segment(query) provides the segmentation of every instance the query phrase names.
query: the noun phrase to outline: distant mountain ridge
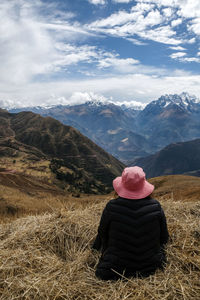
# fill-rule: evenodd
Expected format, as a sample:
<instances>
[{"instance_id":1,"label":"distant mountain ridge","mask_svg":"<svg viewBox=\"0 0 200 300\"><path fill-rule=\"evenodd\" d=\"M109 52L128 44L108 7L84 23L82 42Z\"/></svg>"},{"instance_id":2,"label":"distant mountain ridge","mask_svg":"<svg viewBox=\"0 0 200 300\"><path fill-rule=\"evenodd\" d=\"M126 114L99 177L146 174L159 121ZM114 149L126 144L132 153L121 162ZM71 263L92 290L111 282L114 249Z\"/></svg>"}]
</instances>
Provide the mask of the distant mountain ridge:
<instances>
[{"instance_id":1,"label":"distant mountain ridge","mask_svg":"<svg viewBox=\"0 0 200 300\"><path fill-rule=\"evenodd\" d=\"M183 93L179 95L167 95L160 97L157 101L153 101L146 106L144 110L139 113L138 118L138 126L140 129L140 134L144 134L148 136L153 146L159 150L169 144L177 142L182 142L198 138L200 137L200 102L195 96L191 96L187 93Z\"/></svg>"},{"instance_id":2,"label":"distant mountain ridge","mask_svg":"<svg viewBox=\"0 0 200 300\"><path fill-rule=\"evenodd\" d=\"M52 104L48 103L49 104L43 104L35 106L25 106L19 107L19 105L15 107L11 107L9 103L6 106L6 101L2 102L3 104L3 109L5 109L9 111L13 110L16 112L20 112L23 108L25 111L30 110L34 110L39 112L41 110L45 109L49 109L57 107L76 106L84 104L91 106L113 105L111 104L113 104L120 107L125 110L128 108L134 110L140 110L144 109L147 104L135 101L116 102L113 100L103 100L97 99L93 99L82 102L75 102L73 100L71 104L70 100L67 101L63 101L64 103L60 104L62 103L55 104L57 103ZM59 98L57 102L60 102Z\"/></svg>"},{"instance_id":3,"label":"distant mountain ridge","mask_svg":"<svg viewBox=\"0 0 200 300\"><path fill-rule=\"evenodd\" d=\"M177 94L167 94L162 96L157 100L150 103L152 105L159 105L163 107L167 107L169 105L175 104L181 106L179 107L188 108L188 106L193 107L194 107L195 104L200 105L200 100L195 96L190 95L187 93L184 92L179 95Z\"/></svg>"},{"instance_id":4,"label":"distant mountain ridge","mask_svg":"<svg viewBox=\"0 0 200 300\"><path fill-rule=\"evenodd\" d=\"M50 116L57 119L63 123L72 126L76 128L108 152L127 164L137 158L150 155L161 149L171 143L188 141L193 139L200 138L200 100L196 96L191 96L187 93L183 93L179 95L166 95L162 96L157 100L151 102L143 109L135 109L124 104L120 106L112 103L106 103L98 101L87 102L83 104L68 106L59 105L47 109L39 107L31 108L26 108L45 116ZM18 112L20 109L12 110L12 112Z\"/></svg>"},{"instance_id":5,"label":"distant mountain ridge","mask_svg":"<svg viewBox=\"0 0 200 300\"><path fill-rule=\"evenodd\" d=\"M50 117L43 117L38 114L30 112L22 112L15 114L0 110L0 156L11 156L14 158L25 152L32 160L37 159L48 158L50 162L50 167L52 171L58 178L67 182L77 190L84 192L107 192L112 189L112 181L116 176L120 175L124 165L80 133L79 131L69 126L64 125L58 121Z\"/></svg>"},{"instance_id":6,"label":"distant mountain ridge","mask_svg":"<svg viewBox=\"0 0 200 300\"><path fill-rule=\"evenodd\" d=\"M60 121L64 124L72 126L76 128L85 135L105 150L124 162L130 160L134 157L148 155L148 143L145 137L139 134L136 129L136 117L139 111L132 108L124 107L126 106L121 107L112 103L88 102L87 103L73 106L61 106L59 105L49 109L37 108L32 108L32 111L39 113L44 116L50 116ZM12 112L17 112L20 110L12 110Z\"/></svg>"},{"instance_id":7,"label":"distant mountain ridge","mask_svg":"<svg viewBox=\"0 0 200 300\"><path fill-rule=\"evenodd\" d=\"M136 159L131 165L137 165L144 168L146 174L148 178L156 177L166 175L183 174L195 176L200 176L200 170L200 139L190 141L186 142L182 142L171 144L166 147L160 151L150 156L142 158Z\"/></svg>"}]
</instances>

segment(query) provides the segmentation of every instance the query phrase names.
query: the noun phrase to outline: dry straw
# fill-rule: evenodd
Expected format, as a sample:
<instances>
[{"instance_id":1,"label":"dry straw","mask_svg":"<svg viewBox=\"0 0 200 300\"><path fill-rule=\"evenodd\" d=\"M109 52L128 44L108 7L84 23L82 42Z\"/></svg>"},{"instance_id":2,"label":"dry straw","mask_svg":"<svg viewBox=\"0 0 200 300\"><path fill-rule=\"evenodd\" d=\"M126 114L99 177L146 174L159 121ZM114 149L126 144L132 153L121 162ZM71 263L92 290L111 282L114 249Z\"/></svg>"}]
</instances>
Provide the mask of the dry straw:
<instances>
[{"instance_id":1,"label":"dry straw","mask_svg":"<svg viewBox=\"0 0 200 300\"><path fill-rule=\"evenodd\" d=\"M200 300L200 222L200 203L194 202L187 203L166 201L162 203L166 213L171 239L167 249L168 262L164 272L158 270L156 274L144 279L123 279L116 282L111 281L105 282L95 278L94 271L99 257L99 253L90 249L93 240L95 236L100 216L106 201L91 205L84 209L64 208L58 213L46 214L39 216L28 216L9 223L0 225L0 300L41 300L45 299L54 300L62 300L66 299L75 300L134 300L173 300Z\"/></svg>"}]
</instances>

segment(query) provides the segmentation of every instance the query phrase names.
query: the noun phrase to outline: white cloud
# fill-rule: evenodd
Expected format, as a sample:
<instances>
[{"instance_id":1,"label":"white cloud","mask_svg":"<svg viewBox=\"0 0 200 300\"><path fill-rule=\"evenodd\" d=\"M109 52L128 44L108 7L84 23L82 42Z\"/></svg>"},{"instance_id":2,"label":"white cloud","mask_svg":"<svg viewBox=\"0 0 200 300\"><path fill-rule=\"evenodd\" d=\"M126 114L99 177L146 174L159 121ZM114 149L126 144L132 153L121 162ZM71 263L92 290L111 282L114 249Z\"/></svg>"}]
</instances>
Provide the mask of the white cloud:
<instances>
[{"instance_id":1,"label":"white cloud","mask_svg":"<svg viewBox=\"0 0 200 300\"><path fill-rule=\"evenodd\" d=\"M175 52L177 53L173 53L169 56L173 59L176 59L187 55L186 54L185 52Z\"/></svg>"},{"instance_id":2,"label":"white cloud","mask_svg":"<svg viewBox=\"0 0 200 300\"><path fill-rule=\"evenodd\" d=\"M67 72L70 66L76 66L80 63L90 64L94 64L103 68L103 64L109 63L109 67L121 72L128 71L133 64L138 63L138 61L132 58L120 59L117 54L110 53L96 47L85 44L81 44L77 45L77 39L80 41L84 36L88 36L88 32L82 27L78 23L72 24L66 18L73 18L73 14L60 12L60 13L66 20L55 20L55 15L59 15L59 10L55 12L55 6L51 7L53 10L52 20L48 13L44 16L40 14L40 9L48 8L38 0L35 1L33 6L33 2L22 0L20 1L14 0L11 2L3 1L0 5L0 45L0 66L1 64L0 80L6 84L18 85L27 84L38 76L49 76L57 74L55 73ZM77 67L78 71L86 74L87 70L83 70Z\"/></svg>"},{"instance_id":3,"label":"white cloud","mask_svg":"<svg viewBox=\"0 0 200 300\"><path fill-rule=\"evenodd\" d=\"M173 59L176 59L180 61L181 62L193 62L200 63L200 58L196 57L191 57L185 56L188 54L184 52L176 52L174 53L173 53L169 56ZM200 51L199 53L198 51L197 56L200 55Z\"/></svg>"},{"instance_id":4,"label":"white cloud","mask_svg":"<svg viewBox=\"0 0 200 300\"><path fill-rule=\"evenodd\" d=\"M131 100L129 101L120 101L122 102L116 101L110 101L110 102L120 106L122 105L126 105L128 107L133 107L135 109L144 109L147 104L148 103L144 103L137 101ZM138 91L138 93L145 94L143 91Z\"/></svg>"},{"instance_id":5,"label":"white cloud","mask_svg":"<svg viewBox=\"0 0 200 300\"><path fill-rule=\"evenodd\" d=\"M174 6L174 5L177 0L136 0L136 2L143 3L154 3L160 6Z\"/></svg>"},{"instance_id":6,"label":"white cloud","mask_svg":"<svg viewBox=\"0 0 200 300\"><path fill-rule=\"evenodd\" d=\"M73 18L73 14L69 12L65 13L61 12L52 5L45 4L38 0L33 2L29 0L19 0L8 1L2 0L0 4L0 63L1 67L0 80L4 82L9 82L13 84L26 83L36 76L41 75L47 75L58 70L61 66L60 62L67 62L65 59L66 52L56 48L57 43L62 43L64 39L66 44L69 39L72 41L80 40L85 36L89 34L81 28L80 24L76 23L69 23L69 19ZM45 9L46 14L42 16L41 12ZM59 22L55 17L59 15Z\"/></svg>"},{"instance_id":7,"label":"white cloud","mask_svg":"<svg viewBox=\"0 0 200 300\"><path fill-rule=\"evenodd\" d=\"M195 18L200 16L200 4L199 0L186 0L183 2L182 0L178 0L174 2L178 3L177 4L177 5L179 8L178 14L183 17L186 18Z\"/></svg>"},{"instance_id":8,"label":"white cloud","mask_svg":"<svg viewBox=\"0 0 200 300\"><path fill-rule=\"evenodd\" d=\"M73 93L79 92L80 93L92 93L96 95L102 95L109 100L112 96L114 102L116 101L120 102L127 101L137 101L145 103L156 99L161 95L168 93L180 93L184 90L199 97L200 95L200 75L192 75L189 73L178 70L174 73L172 72L170 76L154 76L142 74L125 75L117 76L111 76L103 78L97 78L85 80L66 80L54 82L36 83L29 84L16 90L15 88L10 86L2 88L2 83L0 83L0 99L4 99L4 103L9 100L22 105L27 104L41 105L43 103L47 103L47 100L51 98L50 104L64 103L65 99L71 99L74 101L81 98L80 94L72 97ZM54 94L54 97L49 97Z\"/></svg>"},{"instance_id":9,"label":"white cloud","mask_svg":"<svg viewBox=\"0 0 200 300\"><path fill-rule=\"evenodd\" d=\"M155 8L155 3L137 3L130 11L126 11L122 10L112 14L108 17L103 19L98 20L87 26L95 32L99 32L103 34L116 36L134 40L136 36L146 40L152 40L161 43L167 44L178 45L182 43L183 39L178 37L176 31L169 25L161 25L166 23L166 18L170 17L166 17L172 14L173 10L170 8L164 10L165 15L161 15L160 11Z\"/></svg>"},{"instance_id":10,"label":"white cloud","mask_svg":"<svg viewBox=\"0 0 200 300\"><path fill-rule=\"evenodd\" d=\"M127 40L134 44L139 46L143 46L147 44L146 43L134 38L126 38Z\"/></svg>"},{"instance_id":11,"label":"white cloud","mask_svg":"<svg viewBox=\"0 0 200 300\"><path fill-rule=\"evenodd\" d=\"M200 52L199 53L198 51L197 56L200 56Z\"/></svg>"},{"instance_id":12,"label":"white cloud","mask_svg":"<svg viewBox=\"0 0 200 300\"><path fill-rule=\"evenodd\" d=\"M28 99L16 99L16 97L12 99L7 98L5 99L0 99L0 108L7 109L27 107L31 105L32 101L30 99L26 100Z\"/></svg>"},{"instance_id":13,"label":"white cloud","mask_svg":"<svg viewBox=\"0 0 200 300\"><path fill-rule=\"evenodd\" d=\"M108 57L103 59L99 61L99 65L98 65L100 69L103 68L107 68L111 67L116 70L122 72L127 73L131 73L129 72L135 71L135 65L139 64L139 61L132 58L128 58L124 59L113 56L114 57Z\"/></svg>"},{"instance_id":14,"label":"white cloud","mask_svg":"<svg viewBox=\"0 0 200 300\"><path fill-rule=\"evenodd\" d=\"M93 45L86 39L95 34L102 38L105 34L124 38L133 43L140 45L149 40L170 45L172 50L179 51L171 54L171 58L187 63L192 62L200 63L199 52L196 57L187 57L185 48L180 45L184 43L196 43L200 34L200 17L199 9L200 1L190 0L138 0L136 4L126 10L116 12L107 17L85 25L74 20L75 14L70 12L60 11L56 1L49 3L38 0L14 0L10 1L0 0L0 64L1 68L0 79L0 99L3 99L0 105L6 101L12 105L22 105L39 104L46 102L58 101L58 103L91 97L98 99L101 95L107 99L113 98L119 100L130 101L134 100L147 101L154 99L164 93L182 92L182 87L189 92L200 94L200 76L192 75L181 70L171 71L172 75L167 78L169 71L152 67L145 66L134 57L122 58L115 52L110 53L102 48ZM73 65L73 73L79 72L91 77L87 79L67 80L67 73ZM186 28L183 36L177 28L181 21ZM65 81L61 75L55 81L50 75L59 76L63 70ZM96 5L108 1L94 0ZM187 12L183 5L193 10ZM173 11L173 18L169 15ZM118 0L119 4L124 0ZM41 82L37 79L42 78ZM52 93L56 96L51 97Z\"/></svg>"},{"instance_id":15,"label":"white cloud","mask_svg":"<svg viewBox=\"0 0 200 300\"><path fill-rule=\"evenodd\" d=\"M199 18L195 18L194 20L189 23L192 25L188 25L188 29L193 32L197 35L200 35L200 16ZM199 12L200 14L200 11Z\"/></svg>"},{"instance_id":16,"label":"white cloud","mask_svg":"<svg viewBox=\"0 0 200 300\"><path fill-rule=\"evenodd\" d=\"M130 11L120 10L116 13L111 14L111 15L106 18L98 20L88 25L92 28L97 30L103 27L106 31L106 28L112 28L116 26L118 27L120 26L127 25L127 23L131 24L132 25L136 23L136 27L139 27L144 29L146 26L152 26L158 24L162 21L162 17L159 11L160 10L152 10L155 6L151 4L146 4L140 3L135 6L134 5ZM149 13L145 16L144 17L144 13Z\"/></svg>"},{"instance_id":17,"label":"white cloud","mask_svg":"<svg viewBox=\"0 0 200 300\"><path fill-rule=\"evenodd\" d=\"M106 28L106 27L110 28L116 26L122 25L127 23L128 22L136 20L137 18L140 14L137 12L127 13L129 12L124 11L120 11L116 13L115 13L104 19L98 20L94 22L89 25L91 29L98 30L98 28Z\"/></svg>"},{"instance_id":18,"label":"white cloud","mask_svg":"<svg viewBox=\"0 0 200 300\"><path fill-rule=\"evenodd\" d=\"M155 4L149 3L151 4L147 3L138 3L130 9L132 10L130 11L136 11L140 12L140 14L144 12L150 11L155 8Z\"/></svg>"},{"instance_id":19,"label":"white cloud","mask_svg":"<svg viewBox=\"0 0 200 300\"><path fill-rule=\"evenodd\" d=\"M137 3L147 3L145 4L153 3L159 7L167 7L164 9L174 9L179 17L180 18L172 20L171 25L172 27L176 27L182 23L183 19L187 21L190 26L188 26L188 30L192 32L197 35L200 35L200 1L198 0L137 0Z\"/></svg>"},{"instance_id":20,"label":"white cloud","mask_svg":"<svg viewBox=\"0 0 200 300\"><path fill-rule=\"evenodd\" d=\"M189 23L191 20L191 24L193 24L189 27L189 31L190 30L197 35L200 35L200 1L198 0L172 0L174 1L169 1L168 5L170 5L170 6L178 9L178 10L177 14L182 18L188 19ZM159 1L163 6L164 4L165 0L159 0Z\"/></svg>"},{"instance_id":21,"label":"white cloud","mask_svg":"<svg viewBox=\"0 0 200 300\"><path fill-rule=\"evenodd\" d=\"M90 63L94 63L100 69L110 68L119 72L123 72L127 73L135 70L134 65L139 64L138 60L131 58L126 58L124 59L119 57L118 53L112 53L101 50L94 46L85 45L79 46L72 45L68 44L65 45L61 44L56 44L56 48L63 51L66 54L56 62L57 67L61 67L71 65L77 64L80 62Z\"/></svg>"},{"instance_id":22,"label":"white cloud","mask_svg":"<svg viewBox=\"0 0 200 300\"><path fill-rule=\"evenodd\" d=\"M91 4L98 5L104 5L106 2L106 0L88 0Z\"/></svg>"},{"instance_id":23,"label":"white cloud","mask_svg":"<svg viewBox=\"0 0 200 300\"><path fill-rule=\"evenodd\" d=\"M184 51L187 49L181 46L172 46L168 48L170 48L170 49L178 51Z\"/></svg>"},{"instance_id":24,"label":"white cloud","mask_svg":"<svg viewBox=\"0 0 200 300\"><path fill-rule=\"evenodd\" d=\"M164 15L168 18L172 17L173 13L173 11L169 6L168 8L164 8L162 11Z\"/></svg>"},{"instance_id":25,"label":"white cloud","mask_svg":"<svg viewBox=\"0 0 200 300\"><path fill-rule=\"evenodd\" d=\"M163 19L159 11L160 10L155 9L157 10L150 11L144 19L144 20L146 27L148 26L152 27L151 26L157 25L161 23L162 23Z\"/></svg>"},{"instance_id":26,"label":"white cloud","mask_svg":"<svg viewBox=\"0 0 200 300\"><path fill-rule=\"evenodd\" d=\"M134 0L112 0L112 2L117 3L129 3L133 1Z\"/></svg>"},{"instance_id":27,"label":"white cloud","mask_svg":"<svg viewBox=\"0 0 200 300\"><path fill-rule=\"evenodd\" d=\"M200 58L194 57L184 57L180 59L182 62L193 62L200 63Z\"/></svg>"},{"instance_id":28,"label":"white cloud","mask_svg":"<svg viewBox=\"0 0 200 300\"><path fill-rule=\"evenodd\" d=\"M179 19L176 19L171 22L171 26L174 27L178 26L178 25L182 24L183 20L181 18L177 18Z\"/></svg>"},{"instance_id":29,"label":"white cloud","mask_svg":"<svg viewBox=\"0 0 200 300\"><path fill-rule=\"evenodd\" d=\"M196 42L196 38L192 38L188 40L187 43L192 44Z\"/></svg>"},{"instance_id":30,"label":"white cloud","mask_svg":"<svg viewBox=\"0 0 200 300\"><path fill-rule=\"evenodd\" d=\"M158 5L159 6L163 6L177 8L179 9L181 14L185 17L190 17L195 16L199 13L194 11L196 9L197 11L200 7L200 5L199 0L136 0L136 2L143 3L154 3Z\"/></svg>"},{"instance_id":31,"label":"white cloud","mask_svg":"<svg viewBox=\"0 0 200 300\"><path fill-rule=\"evenodd\" d=\"M73 92L71 96L67 97L67 98L63 96L62 97L58 97L54 94L52 94L49 98L44 101L46 102L39 105L48 108L46 107L51 107L55 105L78 105L83 104L87 102L94 102L98 103L99 102L105 104L113 103L113 104L121 106L121 105L125 105L128 107L133 107L136 109L143 109L146 105L146 103L144 103L137 101L132 100L128 101L116 101L111 97L106 97L101 94L99 94L92 92ZM10 109L15 108L20 108L25 107L32 106L32 103L29 101L25 103L16 99L14 100L6 99L8 100L0 100L0 108Z\"/></svg>"},{"instance_id":32,"label":"white cloud","mask_svg":"<svg viewBox=\"0 0 200 300\"><path fill-rule=\"evenodd\" d=\"M153 30L145 31L140 33L140 36L146 39L150 39L157 42L165 44L178 45L182 43L183 41L176 38L176 32L172 30L172 28L168 25L166 26L162 26L157 28Z\"/></svg>"},{"instance_id":33,"label":"white cloud","mask_svg":"<svg viewBox=\"0 0 200 300\"><path fill-rule=\"evenodd\" d=\"M71 96L67 101L66 103L61 103L64 104L68 104L72 105L81 104L90 101L106 103L111 99L105 97L105 96L98 94L96 94L92 92L74 92Z\"/></svg>"},{"instance_id":34,"label":"white cloud","mask_svg":"<svg viewBox=\"0 0 200 300\"><path fill-rule=\"evenodd\" d=\"M84 45L78 46L73 45L69 44L65 44L61 43L62 44L57 44L55 45L56 49L60 50L64 54L63 56L59 56L57 61L55 61L55 65L58 67L63 68L61 67L79 63L80 62L85 62L89 63L93 61L95 61L101 58L101 52L99 53L95 46Z\"/></svg>"}]
</instances>

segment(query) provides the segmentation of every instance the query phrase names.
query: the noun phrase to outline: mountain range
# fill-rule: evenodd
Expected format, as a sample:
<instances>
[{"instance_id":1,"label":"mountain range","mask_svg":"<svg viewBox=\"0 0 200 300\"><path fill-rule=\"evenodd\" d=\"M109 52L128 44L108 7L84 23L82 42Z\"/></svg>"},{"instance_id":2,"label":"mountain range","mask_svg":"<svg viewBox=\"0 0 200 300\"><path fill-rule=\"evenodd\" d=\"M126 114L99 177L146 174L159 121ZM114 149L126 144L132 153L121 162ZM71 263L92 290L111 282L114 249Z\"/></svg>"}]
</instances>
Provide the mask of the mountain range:
<instances>
[{"instance_id":1,"label":"mountain range","mask_svg":"<svg viewBox=\"0 0 200 300\"><path fill-rule=\"evenodd\" d=\"M129 109L125 106L121 107L112 103L90 102L87 102L83 104L70 106L71 105L64 106L60 105L50 108L34 107L19 109L14 109L10 112L18 112L22 110L29 110L40 114L44 116L50 116L60 121L64 124L70 125L77 129L86 136L105 150L124 162L131 160L135 157L148 155L148 144L146 138L139 134L132 128L136 128L136 117L139 111L134 109Z\"/></svg>"},{"instance_id":2,"label":"mountain range","mask_svg":"<svg viewBox=\"0 0 200 300\"><path fill-rule=\"evenodd\" d=\"M107 103L91 101L78 105L60 105L49 108L37 107L32 107L20 109L12 109L11 112L18 112L22 110L30 110L38 113L44 116L50 116L60 121L64 124L72 126L76 128L83 134L92 140L105 150L126 164L130 164L134 160L140 157L148 156L160 150L164 147L171 143L182 142L194 139L200 138L200 102L197 98L186 93L162 96L157 100L150 102L144 109L140 109L123 105L116 105L112 103Z\"/></svg>"},{"instance_id":3,"label":"mountain range","mask_svg":"<svg viewBox=\"0 0 200 300\"><path fill-rule=\"evenodd\" d=\"M191 96L186 93L182 93L181 95L167 95L160 97L157 101L153 101L147 105L143 111L141 111L137 119L138 123L138 128L140 128L140 134L143 134L148 137L152 144L158 149L160 149L167 145L171 143L177 142L181 142L198 138L200 137L200 101L195 96Z\"/></svg>"},{"instance_id":4,"label":"mountain range","mask_svg":"<svg viewBox=\"0 0 200 300\"><path fill-rule=\"evenodd\" d=\"M66 182L70 187L81 192L90 193L106 193L112 189L112 181L116 176L120 175L124 165L80 133L79 131L69 126L64 125L58 121L50 117L43 117L38 114L30 112L22 112L14 114L8 112L4 110L0 110L0 157L6 157L11 156L14 160L21 157L22 161L31 160L29 161L48 160L51 171L58 179Z\"/></svg>"}]
</instances>

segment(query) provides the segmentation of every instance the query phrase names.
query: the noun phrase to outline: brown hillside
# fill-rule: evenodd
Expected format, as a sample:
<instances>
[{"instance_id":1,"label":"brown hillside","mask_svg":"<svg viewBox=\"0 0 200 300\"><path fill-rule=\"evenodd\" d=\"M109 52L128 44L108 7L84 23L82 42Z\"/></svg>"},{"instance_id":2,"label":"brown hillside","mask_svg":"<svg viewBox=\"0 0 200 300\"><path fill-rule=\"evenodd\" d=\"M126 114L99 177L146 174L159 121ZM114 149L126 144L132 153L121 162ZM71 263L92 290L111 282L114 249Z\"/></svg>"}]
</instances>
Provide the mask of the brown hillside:
<instances>
[{"instance_id":1,"label":"brown hillside","mask_svg":"<svg viewBox=\"0 0 200 300\"><path fill-rule=\"evenodd\" d=\"M113 192L108 195L91 195L81 194L76 192L70 193L63 188L63 186L58 183L52 175L48 167L49 161L36 162L28 165L25 162L23 166L19 160L14 163L15 170L12 164L7 163L7 169L0 167L0 213L2 221L8 221L10 217L17 218L23 215L47 212L51 212L69 203L75 207L85 207L89 204L94 203L98 203L107 199L113 197ZM199 200L200 190L200 178L196 177L179 175L171 175L149 179L150 182L155 185L155 190L152 196L161 201L165 201L171 199L174 201L189 202L194 202Z\"/></svg>"},{"instance_id":2,"label":"brown hillside","mask_svg":"<svg viewBox=\"0 0 200 300\"><path fill-rule=\"evenodd\" d=\"M155 190L153 194L155 198L162 199L172 199L175 201L196 201L200 200L200 179L199 177L180 175L169 175L167 176L162 176L149 179L149 183L150 182L155 185Z\"/></svg>"},{"instance_id":3,"label":"brown hillside","mask_svg":"<svg viewBox=\"0 0 200 300\"><path fill-rule=\"evenodd\" d=\"M64 189L66 185L61 182L56 180L49 168L49 160L31 161L25 159L17 158L14 164L11 158L0 158L0 223L26 215L55 211L57 209L70 202L73 207L77 207L84 206L88 203L90 203L94 200L90 195L80 194L76 192L70 193ZM97 199L99 199L106 196L97 196Z\"/></svg>"},{"instance_id":4,"label":"brown hillside","mask_svg":"<svg viewBox=\"0 0 200 300\"><path fill-rule=\"evenodd\" d=\"M199 157L200 149L200 139L191 140L186 142L180 142L174 143L169 145L152 155L141 158L136 159L132 164L137 165L143 168L148 178L156 177L165 175L186 174L198 174L198 170L200 169L200 155Z\"/></svg>"},{"instance_id":5,"label":"brown hillside","mask_svg":"<svg viewBox=\"0 0 200 300\"><path fill-rule=\"evenodd\" d=\"M75 190L70 193L66 188L66 184L56 179L49 167L50 161L42 159L40 160L31 160L27 158L29 154L15 158L14 163L12 158L4 157L0 159L0 222L8 222L12 219L18 218L22 216L33 214L40 214L46 212L52 212L70 203L70 207L76 208L84 207L90 203L100 202L99 201L108 197L107 195L99 195L81 194Z\"/></svg>"},{"instance_id":6,"label":"brown hillside","mask_svg":"<svg viewBox=\"0 0 200 300\"><path fill-rule=\"evenodd\" d=\"M64 125L50 117L45 118L31 112L23 112L16 114L11 114L0 110L0 157L13 157L13 159L26 155L25 159L32 160L38 160L45 159L50 161L50 168L52 173L61 181L65 182L71 190L88 193L107 193L112 187L112 180L121 173L124 165L117 160L84 136L78 131L69 126Z\"/></svg>"}]
</instances>

